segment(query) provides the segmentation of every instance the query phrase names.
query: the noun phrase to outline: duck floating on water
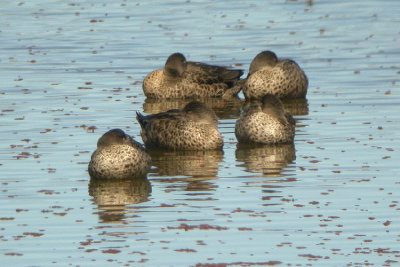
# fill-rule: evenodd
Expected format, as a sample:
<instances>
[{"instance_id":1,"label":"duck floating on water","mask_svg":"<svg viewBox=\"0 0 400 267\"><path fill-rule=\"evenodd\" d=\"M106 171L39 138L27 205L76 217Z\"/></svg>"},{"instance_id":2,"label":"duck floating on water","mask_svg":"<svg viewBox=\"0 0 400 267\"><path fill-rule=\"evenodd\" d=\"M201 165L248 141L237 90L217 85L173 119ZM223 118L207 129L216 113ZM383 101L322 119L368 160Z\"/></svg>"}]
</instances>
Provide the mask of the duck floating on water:
<instances>
[{"instance_id":1,"label":"duck floating on water","mask_svg":"<svg viewBox=\"0 0 400 267\"><path fill-rule=\"evenodd\" d=\"M261 104L256 104L251 106L240 116L235 125L235 135L240 143L274 144L283 143L288 143L293 142L295 133L295 122L293 118L289 113L285 111L282 103L275 95L267 94L262 99Z\"/></svg>"},{"instance_id":2,"label":"duck floating on water","mask_svg":"<svg viewBox=\"0 0 400 267\"><path fill-rule=\"evenodd\" d=\"M240 81L240 76L243 76L243 71L238 69L229 69L228 67L209 65L204 63L187 61L184 55L180 53L175 53L169 56L165 64L164 69L155 70L146 76L143 82L143 91L146 96L150 98L181 98L204 97L228 97L237 95L241 89L241 85L236 84Z\"/></svg>"},{"instance_id":3,"label":"duck floating on water","mask_svg":"<svg viewBox=\"0 0 400 267\"><path fill-rule=\"evenodd\" d=\"M146 152L142 145L136 141L130 136L120 129L112 129L104 134L97 142L97 148L92 155L88 168L89 173L92 178L99 179L127 179L145 176L151 166L151 157Z\"/></svg>"},{"instance_id":4,"label":"duck floating on water","mask_svg":"<svg viewBox=\"0 0 400 267\"><path fill-rule=\"evenodd\" d=\"M303 98L307 95L308 79L304 72L296 62L290 59L279 59L273 51L263 51L256 56L250 64L249 73L242 89L246 99L261 99L266 94L272 94L280 98Z\"/></svg>"},{"instance_id":5,"label":"duck floating on water","mask_svg":"<svg viewBox=\"0 0 400 267\"><path fill-rule=\"evenodd\" d=\"M223 145L223 139L218 129L218 119L213 110L201 102L193 101L186 105L183 109L175 109L151 115L144 116L137 111L137 119L141 126L141 136L146 148L158 148L170 150L203 150L222 149Z\"/></svg>"}]
</instances>

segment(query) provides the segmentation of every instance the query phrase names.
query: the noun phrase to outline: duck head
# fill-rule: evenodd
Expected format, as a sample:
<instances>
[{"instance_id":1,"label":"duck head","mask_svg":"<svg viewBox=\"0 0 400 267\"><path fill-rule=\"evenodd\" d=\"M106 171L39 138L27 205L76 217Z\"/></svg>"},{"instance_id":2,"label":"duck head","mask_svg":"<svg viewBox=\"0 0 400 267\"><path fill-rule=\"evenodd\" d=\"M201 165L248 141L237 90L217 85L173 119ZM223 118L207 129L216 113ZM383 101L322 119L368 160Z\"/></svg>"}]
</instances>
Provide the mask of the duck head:
<instances>
[{"instance_id":1,"label":"duck head","mask_svg":"<svg viewBox=\"0 0 400 267\"><path fill-rule=\"evenodd\" d=\"M112 129L107 132L101 137L100 138L97 143L97 148L102 148L107 146L123 144L128 140L131 138L122 130L120 129Z\"/></svg>"},{"instance_id":2,"label":"duck head","mask_svg":"<svg viewBox=\"0 0 400 267\"><path fill-rule=\"evenodd\" d=\"M218 119L214 111L206 105L198 101L193 101L189 103L183 108L183 111L189 118L193 120L201 123L217 125L218 123Z\"/></svg>"},{"instance_id":3,"label":"duck head","mask_svg":"<svg viewBox=\"0 0 400 267\"><path fill-rule=\"evenodd\" d=\"M170 55L167 60L164 69L165 74L170 77L180 77L186 69L186 59L183 54L179 53L173 53L175 54Z\"/></svg>"},{"instance_id":4,"label":"duck head","mask_svg":"<svg viewBox=\"0 0 400 267\"><path fill-rule=\"evenodd\" d=\"M253 59L253 60L250 65L249 71L249 75L253 74L253 73L262 68L267 66L271 67L271 68L275 66L278 61L278 59L275 53L271 51L264 51L260 53Z\"/></svg>"},{"instance_id":5,"label":"duck head","mask_svg":"<svg viewBox=\"0 0 400 267\"><path fill-rule=\"evenodd\" d=\"M271 94L266 94L262 99L261 101L262 107L263 112L271 114L281 115L282 114L283 115L285 111L282 103L279 98Z\"/></svg>"}]
</instances>

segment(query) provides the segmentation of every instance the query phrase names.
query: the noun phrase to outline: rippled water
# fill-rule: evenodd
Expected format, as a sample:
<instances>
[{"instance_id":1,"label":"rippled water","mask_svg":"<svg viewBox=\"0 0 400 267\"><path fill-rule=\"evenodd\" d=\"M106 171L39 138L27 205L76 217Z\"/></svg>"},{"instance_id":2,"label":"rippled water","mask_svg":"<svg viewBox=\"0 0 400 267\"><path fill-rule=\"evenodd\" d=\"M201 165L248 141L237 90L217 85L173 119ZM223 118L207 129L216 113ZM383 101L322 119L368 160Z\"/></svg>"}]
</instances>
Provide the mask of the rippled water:
<instances>
[{"instance_id":1,"label":"rippled water","mask_svg":"<svg viewBox=\"0 0 400 267\"><path fill-rule=\"evenodd\" d=\"M399 120L400 4L397 0L336 2L332 1L189 1L87 1L39 1L1 2L0 31L0 176L1 182L0 261L7 266L88 265L203 266L208 264L233 265L333 265L338 266L397 265L400 260L399 199ZM150 113L183 106L185 101L156 102L145 99L140 86L144 76L152 70L162 67L169 54L180 50L191 60L238 67L247 70L253 57L264 49L274 50L279 56L294 58L309 76L310 86L306 101L285 102L286 108L295 115L297 126L294 146L260 147L238 147L234 133L234 124L244 104L240 99L226 101L211 99L206 101L218 114L225 144L223 153L212 152L190 153L176 152L152 154L154 165L147 179L104 183L89 180L87 165L98 138L108 129L120 127L141 141L134 111Z\"/></svg>"}]
</instances>

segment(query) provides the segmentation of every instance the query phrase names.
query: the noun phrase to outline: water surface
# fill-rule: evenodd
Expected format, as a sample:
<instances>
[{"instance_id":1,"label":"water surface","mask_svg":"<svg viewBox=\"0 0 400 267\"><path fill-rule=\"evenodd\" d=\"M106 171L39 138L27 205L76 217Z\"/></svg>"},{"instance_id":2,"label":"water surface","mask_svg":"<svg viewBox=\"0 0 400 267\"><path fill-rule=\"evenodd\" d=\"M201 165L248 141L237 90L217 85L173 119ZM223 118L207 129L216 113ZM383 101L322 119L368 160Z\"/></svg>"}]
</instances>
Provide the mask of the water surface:
<instances>
[{"instance_id":1,"label":"water surface","mask_svg":"<svg viewBox=\"0 0 400 267\"><path fill-rule=\"evenodd\" d=\"M399 23L400 2L394 0L341 2L323 1L163 1L82 1L41 1L5 2L0 5L0 134L0 177L1 181L0 254L2 264L20 266L86 266L119 265L171 266L240 265L338 266L397 265L400 258L399 203L399 86L400 38ZM306 101L285 102L285 107L294 115L297 122L294 146L246 148L238 147L234 132L234 124L244 105L242 98L226 101L211 99L206 101L217 113L225 143L223 153L153 153L154 165L146 180L101 183L89 180L87 166L98 138L109 129L120 127L141 142L135 111L150 113L184 106L185 101L149 101L143 94L140 84L147 73L163 66L168 55L177 51L184 53L188 59L244 69L246 76L251 59L264 49L274 50L279 57L290 57L300 64L308 76L310 83Z\"/></svg>"}]
</instances>

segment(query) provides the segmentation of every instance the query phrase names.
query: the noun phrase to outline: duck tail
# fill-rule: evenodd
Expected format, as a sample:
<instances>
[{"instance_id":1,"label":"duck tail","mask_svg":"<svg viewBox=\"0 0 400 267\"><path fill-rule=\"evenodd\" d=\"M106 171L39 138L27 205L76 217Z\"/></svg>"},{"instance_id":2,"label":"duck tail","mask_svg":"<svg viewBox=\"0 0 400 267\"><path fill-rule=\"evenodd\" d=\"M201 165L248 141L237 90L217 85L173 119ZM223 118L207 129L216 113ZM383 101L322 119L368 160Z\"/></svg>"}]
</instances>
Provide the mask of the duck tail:
<instances>
[{"instance_id":1,"label":"duck tail","mask_svg":"<svg viewBox=\"0 0 400 267\"><path fill-rule=\"evenodd\" d=\"M139 123L141 126L141 128L144 128L146 123L145 116L139 112L136 112L136 118Z\"/></svg>"},{"instance_id":2,"label":"duck tail","mask_svg":"<svg viewBox=\"0 0 400 267\"><path fill-rule=\"evenodd\" d=\"M232 87L225 91L223 95L222 94L223 99L229 99L229 98L237 96L239 92L243 89L245 83L245 79L244 79L237 81Z\"/></svg>"}]
</instances>

